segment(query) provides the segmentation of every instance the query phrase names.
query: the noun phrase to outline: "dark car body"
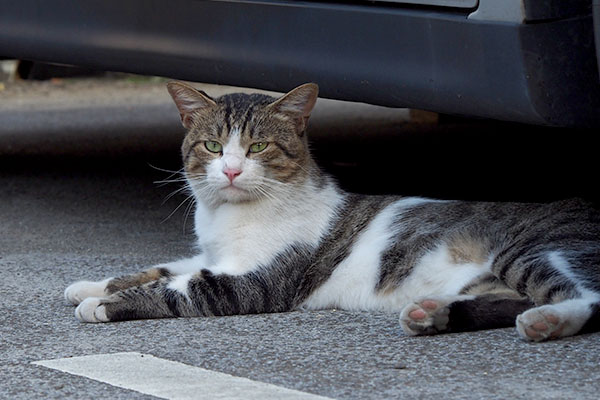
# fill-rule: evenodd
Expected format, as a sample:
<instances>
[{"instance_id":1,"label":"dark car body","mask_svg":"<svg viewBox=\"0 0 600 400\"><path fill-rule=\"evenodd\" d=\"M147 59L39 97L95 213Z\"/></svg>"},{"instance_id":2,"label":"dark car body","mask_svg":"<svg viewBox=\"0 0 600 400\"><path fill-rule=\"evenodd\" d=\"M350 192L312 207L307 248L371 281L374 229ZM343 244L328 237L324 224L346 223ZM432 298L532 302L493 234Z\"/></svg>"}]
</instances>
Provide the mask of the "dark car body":
<instances>
[{"instance_id":1,"label":"dark car body","mask_svg":"<svg viewBox=\"0 0 600 400\"><path fill-rule=\"evenodd\" d=\"M600 3L590 0L418 0L396 1L297 1L275 0L250 1L148 0L102 0L70 1L0 0L0 56L14 58L71 64L102 69L164 76L188 80L284 91L305 82L318 82L323 97L364 102L395 107L410 107L444 113L554 126L595 126L600 124L600 88L595 41L593 10Z\"/></svg>"}]
</instances>

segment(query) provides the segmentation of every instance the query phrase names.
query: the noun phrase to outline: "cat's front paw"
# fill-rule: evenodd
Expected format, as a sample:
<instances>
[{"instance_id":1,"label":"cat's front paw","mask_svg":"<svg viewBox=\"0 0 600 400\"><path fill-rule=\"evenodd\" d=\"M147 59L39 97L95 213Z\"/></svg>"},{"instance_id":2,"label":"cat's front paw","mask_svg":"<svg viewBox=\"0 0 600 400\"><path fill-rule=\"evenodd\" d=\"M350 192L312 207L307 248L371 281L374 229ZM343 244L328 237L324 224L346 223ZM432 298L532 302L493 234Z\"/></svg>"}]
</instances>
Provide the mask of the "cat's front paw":
<instances>
[{"instance_id":1,"label":"cat's front paw","mask_svg":"<svg viewBox=\"0 0 600 400\"><path fill-rule=\"evenodd\" d=\"M108 283L112 278L109 278L105 280L96 282L88 281L79 281L72 284L65 289L64 294L66 301L73 305L77 305L87 298L92 297L102 297L106 295L105 290Z\"/></svg>"},{"instance_id":2,"label":"cat's front paw","mask_svg":"<svg viewBox=\"0 0 600 400\"><path fill-rule=\"evenodd\" d=\"M419 335L428 335L440 333L446 330L449 320L449 309L447 306L453 301L446 301L442 299L424 299L415 302L407 306L402 310L400 318L401 327L405 333L412 336Z\"/></svg>"},{"instance_id":3,"label":"cat's front paw","mask_svg":"<svg viewBox=\"0 0 600 400\"><path fill-rule=\"evenodd\" d=\"M106 307L102 304L103 298L95 297L88 297L79 304L75 310L75 315L80 322L97 323L104 322L108 322L109 320L106 313Z\"/></svg>"}]
</instances>

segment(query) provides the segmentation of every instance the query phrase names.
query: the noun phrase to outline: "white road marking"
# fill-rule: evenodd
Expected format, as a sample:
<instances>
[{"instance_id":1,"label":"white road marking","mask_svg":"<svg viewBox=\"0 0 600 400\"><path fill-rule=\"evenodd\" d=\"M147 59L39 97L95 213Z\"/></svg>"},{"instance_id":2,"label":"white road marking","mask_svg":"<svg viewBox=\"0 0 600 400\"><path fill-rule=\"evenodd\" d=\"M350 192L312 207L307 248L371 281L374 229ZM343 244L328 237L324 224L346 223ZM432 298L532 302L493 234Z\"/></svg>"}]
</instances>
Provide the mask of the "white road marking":
<instances>
[{"instance_id":1,"label":"white road marking","mask_svg":"<svg viewBox=\"0 0 600 400\"><path fill-rule=\"evenodd\" d=\"M33 364L92 379L119 387L166 399L236 399L252 400L273 399L296 400L328 400L328 398L230 375L155 357L151 355L132 352L103 354L58 359L37 361Z\"/></svg>"}]
</instances>

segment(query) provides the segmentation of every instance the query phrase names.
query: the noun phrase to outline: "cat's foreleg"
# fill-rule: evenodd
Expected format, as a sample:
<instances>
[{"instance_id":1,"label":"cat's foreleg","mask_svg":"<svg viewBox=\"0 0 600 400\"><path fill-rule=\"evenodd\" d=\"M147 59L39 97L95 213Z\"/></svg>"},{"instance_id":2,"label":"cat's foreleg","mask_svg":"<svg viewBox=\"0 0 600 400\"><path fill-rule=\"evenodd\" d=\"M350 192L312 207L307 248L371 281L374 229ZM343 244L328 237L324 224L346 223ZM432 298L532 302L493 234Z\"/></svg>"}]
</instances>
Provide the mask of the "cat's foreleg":
<instances>
[{"instance_id":1,"label":"cat's foreleg","mask_svg":"<svg viewBox=\"0 0 600 400\"><path fill-rule=\"evenodd\" d=\"M200 271L207 263L203 254L197 256L169 263L161 264L144 271L115 278L110 278L99 281L79 281L74 283L67 287L64 293L65 299L70 303L74 305L78 305L85 299L89 297L106 297L112 294L126 289L132 287L140 286L147 283L159 280L164 277Z\"/></svg>"},{"instance_id":2,"label":"cat's foreleg","mask_svg":"<svg viewBox=\"0 0 600 400\"><path fill-rule=\"evenodd\" d=\"M215 275L206 269L196 273L165 277L151 283L117 292L106 298L92 297L85 299L77 308L75 313L78 319L84 322L105 322L138 319L230 315L287 311L293 308L293 297L288 295L292 290L293 282L279 282L257 274L236 275L220 274Z\"/></svg>"},{"instance_id":3,"label":"cat's foreleg","mask_svg":"<svg viewBox=\"0 0 600 400\"><path fill-rule=\"evenodd\" d=\"M189 299L175 290L169 290L167 283L170 278L165 278L141 286L128 288L105 297L88 297L79 304L75 311L75 315L80 321L93 323L135 319L176 317L181 316L193 316L197 314Z\"/></svg>"},{"instance_id":4,"label":"cat's foreleg","mask_svg":"<svg viewBox=\"0 0 600 400\"><path fill-rule=\"evenodd\" d=\"M427 297L414 302L402 310L400 320L404 332L410 335L426 335L442 333L471 331L514 326L517 315L532 307L533 303L526 299L507 298L500 295L469 295L447 296L442 297L436 296Z\"/></svg>"},{"instance_id":5,"label":"cat's foreleg","mask_svg":"<svg viewBox=\"0 0 600 400\"><path fill-rule=\"evenodd\" d=\"M101 281L77 281L67 287L64 292L64 296L67 302L73 305L78 305L85 299L89 297L100 297L108 295L105 290L108 284L113 278L108 278Z\"/></svg>"}]
</instances>

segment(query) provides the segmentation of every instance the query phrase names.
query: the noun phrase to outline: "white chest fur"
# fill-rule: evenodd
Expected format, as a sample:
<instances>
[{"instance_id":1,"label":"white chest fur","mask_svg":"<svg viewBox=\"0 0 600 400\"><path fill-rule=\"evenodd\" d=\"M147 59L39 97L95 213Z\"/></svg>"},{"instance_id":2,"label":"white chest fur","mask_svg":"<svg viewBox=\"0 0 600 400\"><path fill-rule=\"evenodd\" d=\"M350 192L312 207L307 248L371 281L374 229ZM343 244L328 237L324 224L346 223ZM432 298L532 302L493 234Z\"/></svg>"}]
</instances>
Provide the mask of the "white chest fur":
<instances>
[{"instance_id":1,"label":"white chest fur","mask_svg":"<svg viewBox=\"0 0 600 400\"><path fill-rule=\"evenodd\" d=\"M287 198L275 199L264 199L260 201L241 203L225 203L213 209L198 201L195 216L195 226L199 246L205 254L209 264L206 268L215 274L224 273L235 275L244 274L269 264L273 258L293 244L316 246L328 228L336 208L343 199L333 184L317 190L309 181Z\"/></svg>"}]
</instances>

